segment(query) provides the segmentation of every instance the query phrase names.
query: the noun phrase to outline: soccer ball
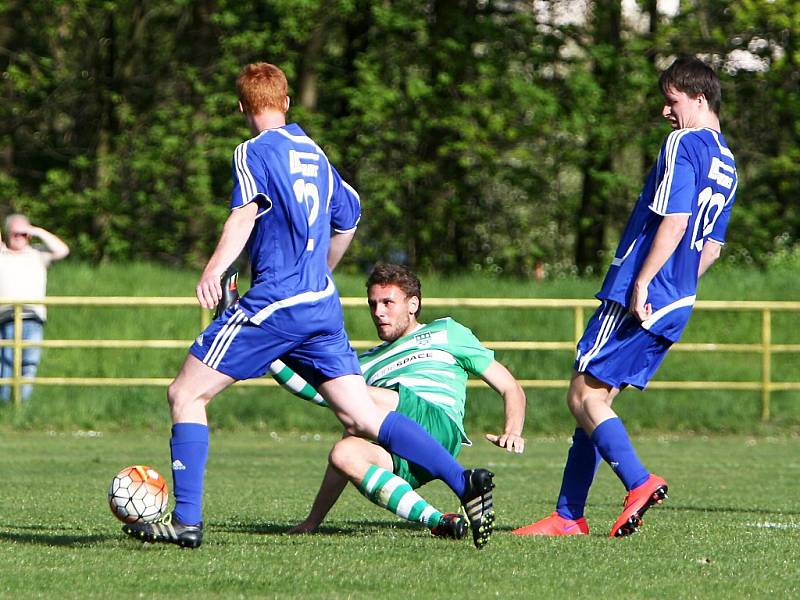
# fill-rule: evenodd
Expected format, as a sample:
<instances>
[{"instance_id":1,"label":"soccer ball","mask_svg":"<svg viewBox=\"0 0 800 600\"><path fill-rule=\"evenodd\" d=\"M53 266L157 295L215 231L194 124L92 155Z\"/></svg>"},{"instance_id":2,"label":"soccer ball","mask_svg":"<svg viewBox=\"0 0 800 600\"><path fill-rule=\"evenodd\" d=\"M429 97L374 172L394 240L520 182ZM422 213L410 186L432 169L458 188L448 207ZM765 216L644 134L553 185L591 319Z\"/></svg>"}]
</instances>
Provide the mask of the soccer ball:
<instances>
[{"instance_id":1,"label":"soccer ball","mask_svg":"<svg viewBox=\"0 0 800 600\"><path fill-rule=\"evenodd\" d=\"M121 470L112 480L108 493L109 506L113 514L124 523L148 523L157 520L164 512L168 503L168 489L166 481L156 470L148 466L134 465Z\"/></svg>"}]
</instances>

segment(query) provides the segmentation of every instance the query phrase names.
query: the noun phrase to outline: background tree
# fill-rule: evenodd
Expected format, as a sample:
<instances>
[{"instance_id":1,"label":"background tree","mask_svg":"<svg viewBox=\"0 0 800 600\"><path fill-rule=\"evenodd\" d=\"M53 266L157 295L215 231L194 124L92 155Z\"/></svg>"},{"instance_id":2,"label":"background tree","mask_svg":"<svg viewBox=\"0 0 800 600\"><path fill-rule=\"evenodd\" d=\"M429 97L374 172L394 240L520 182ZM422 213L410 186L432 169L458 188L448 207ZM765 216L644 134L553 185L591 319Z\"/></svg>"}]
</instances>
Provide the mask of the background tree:
<instances>
[{"instance_id":1,"label":"background tree","mask_svg":"<svg viewBox=\"0 0 800 600\"><path fill-rule=\"evenodd\" d=\"M595 272L604 266L623 225L616 215L627 212L668 128L658 117L657 75L678 53L699 53L717 67L724 83L723 125L740 164L739 204L731 226L739 259L762 261L774 252L796 249L800 233L797 112L800 107L796 12L792 1L682 2L678 15L660 14L656 0L623 4L618 0L552 0L533 3L519 0L274 0L249 4L227 0L80 0L0 0L0 216L19 210L68 239L76 255L90 260L147 259L197 266L208 256L227 212L232 149L249 134L237 109L232 85L242 64L261 59L281 64L290 79L293 118L315 137L363 198L364 219L350 258L351 264L387 259L408 261L414 267L445 271L480 270L528 275L551 271Z\"/></svg>"}]
</instances>

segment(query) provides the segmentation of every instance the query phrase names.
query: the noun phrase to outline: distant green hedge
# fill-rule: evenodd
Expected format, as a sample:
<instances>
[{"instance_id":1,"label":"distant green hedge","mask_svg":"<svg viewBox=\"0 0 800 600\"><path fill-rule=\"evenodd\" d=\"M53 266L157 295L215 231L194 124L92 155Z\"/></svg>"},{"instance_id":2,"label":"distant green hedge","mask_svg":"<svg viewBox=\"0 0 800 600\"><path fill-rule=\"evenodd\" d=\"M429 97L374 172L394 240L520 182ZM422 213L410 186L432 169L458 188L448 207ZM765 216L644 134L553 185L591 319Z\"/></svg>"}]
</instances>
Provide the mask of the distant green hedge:
<instances>
[{"instance_id":1,"label":"distant green hedge","mask_svg":"<svg viewBox=\"0 0 800 600\"><path fill-rule=\"evenodd\" d=\"M616 404L632 430L656 430L751 431L800 428L800 392L773 393L771 424L760 425L760 394L755 392L625 391ZM157 429L169 427L164 389L37 386L30 402L19 411L9 407L0 408L0 424L21 428L112 429L136 426ZM185 339L187 347L198 332L199 308L92 308L52 307L45 334L48 339ZM198 273L145 263L90 265L66 261L51 268L50 295L139 295L192 296ZM278 389L233 387L212 403L209 412L213 427L270 430L336 431L340 426L329 411L308 405ZM47 349L39 372L41 376L105 376L174 377L186 353L182 350ZM451 310L423 308L423 320L449 314L471 328L484 341L509 339L572 340L571 311L456 308ZM567 278L539 282L491 277L467 276L457 278L423 274L423 307L426 297L467 296L589 298L598 288L598 280ZM768 271L734 269L721 264L703 280L699 296L704 299L793 300L799 298L796 266L788 263ZM758 380L761 361L748 353L670 353L659 374L660 379L687 379ZM696 312L684 337L687 342L757 342L760 338L760 315L752 313ZM568 379L574 352L499 351L496 356L520 378ZM564 403L564 390L528 390L528 432L566 432L572 425ZM471 389L466 423L474 434L499 428L502 423L502 402L490 389ZM773 342L800 344L800 314L773 315ZM365 306L346 309L346 323L352 339L377 340ZM773 358L773 379L788 381L797 378L798 356L786 354ZM337 274L343 296L363 296L364 274Z\"/></svg>"}]
</instances>

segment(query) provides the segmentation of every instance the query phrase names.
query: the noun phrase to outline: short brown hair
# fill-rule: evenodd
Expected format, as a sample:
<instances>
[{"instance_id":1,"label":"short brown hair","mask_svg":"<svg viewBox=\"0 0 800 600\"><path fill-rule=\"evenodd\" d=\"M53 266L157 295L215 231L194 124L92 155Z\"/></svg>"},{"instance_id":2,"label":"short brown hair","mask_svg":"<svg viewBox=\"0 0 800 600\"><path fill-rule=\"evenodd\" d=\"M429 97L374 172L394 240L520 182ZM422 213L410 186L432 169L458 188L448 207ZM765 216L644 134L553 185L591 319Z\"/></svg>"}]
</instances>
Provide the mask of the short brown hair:
<instances>
[{"instance_id":1,"label":"short brown hair","mask_svg":"<svg viewBox=\"0 0 800 600\"><path fill-rule=\"evenodd\" d=\"M272 64L264 62L250 64L243 68L236 82L238 98L245 112L252 114L257 114L265 110L276 110L284 112L286 108L286 98L288 94L288 83L284 72L278 67Z\"/></svg>"},{"instance_id":2,"label":"short brown hair","mask_svg":"<svg viewBox=\"0 0 800 600\"><path fill-rule=\"evenodd\" d=\"M690 56L680 56L668 68L661 73L659 80L659 86L662 94L666 95L671 87L686 94L694 99L703 93L713 113L719 115L721 104L721 87L719 79L713 69L698 58Z\"/></svg>"},{"instance_id":3,"label":"short brown hair","mask_svg":"<svg viewBox=\"0 0 800 600\"><path fill-rule=\"evenodd\" d=\"M395 285L404 292L407 298L416 296L419 302L415 317L420 314L422 306L422 301L421 282L415 273L405 266L388 263L378 263L372 270L366 282L366 288L368 289L374 285Z\"/></svg>"}]
</instances>

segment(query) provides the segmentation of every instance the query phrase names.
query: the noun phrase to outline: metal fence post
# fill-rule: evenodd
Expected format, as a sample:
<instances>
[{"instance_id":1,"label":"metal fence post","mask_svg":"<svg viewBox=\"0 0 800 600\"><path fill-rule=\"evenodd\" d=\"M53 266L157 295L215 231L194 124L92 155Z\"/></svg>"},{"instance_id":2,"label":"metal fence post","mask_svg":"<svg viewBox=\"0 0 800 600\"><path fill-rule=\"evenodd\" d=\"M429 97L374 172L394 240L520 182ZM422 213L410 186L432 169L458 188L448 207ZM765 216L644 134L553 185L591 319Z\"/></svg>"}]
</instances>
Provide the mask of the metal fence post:
<instances>
[{"instance_id":1,"label":"metal fence post","mask_svg":"<svg viewBox=\"0 0 800 600\"><path fill-rule=\"evenodd\" d=\"M12 379L13 401L16 407L19 408L22 402L22 387L21 383L22 371L22 307L20 303L14 303L14 332L13 355L13 375Z\"/></svg>"},{"instance_id":2,"label":"metal fence post","mask_svg":"<svg viewBox=\"0 0 800 600\"><path fill-rule=\"evenodd\" d=\"M771 372L771 310L766 308L762 310L762 396L762 405L761 418L764 422L769 421L770 417Z\"/></svg>"},{"instance_id":3,"label":"metal fence post","mask_svg":"<svg viewBox=\"0 0 800 600\"><path fill-rule=\"evenodd\" d=\"M576 347L583 333L584 327L584 318L583 308L577 305L574 309L574 342Z\"/></svg>"}]
</instances>

